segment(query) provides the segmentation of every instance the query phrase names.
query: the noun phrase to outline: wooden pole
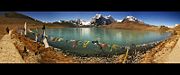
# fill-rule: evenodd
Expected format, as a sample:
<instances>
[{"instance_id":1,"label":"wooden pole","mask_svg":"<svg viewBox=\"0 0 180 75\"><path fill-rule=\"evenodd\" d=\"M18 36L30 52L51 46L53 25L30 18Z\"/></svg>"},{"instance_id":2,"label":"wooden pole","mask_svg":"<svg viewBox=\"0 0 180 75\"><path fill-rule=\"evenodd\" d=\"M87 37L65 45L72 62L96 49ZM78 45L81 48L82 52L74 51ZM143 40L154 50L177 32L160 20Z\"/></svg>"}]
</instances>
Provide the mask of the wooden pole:
<instances>
[{"instance_id":1,"label":"wooden pole","mask_svg":"<svg viewBox=\"0 0 180 75\"><path fill-rule=\"evenodd\" d=\"M129 49L127 49L124 59L122 63L125 63L126 59L127 60Z\"/></svg>"}]
</instances>

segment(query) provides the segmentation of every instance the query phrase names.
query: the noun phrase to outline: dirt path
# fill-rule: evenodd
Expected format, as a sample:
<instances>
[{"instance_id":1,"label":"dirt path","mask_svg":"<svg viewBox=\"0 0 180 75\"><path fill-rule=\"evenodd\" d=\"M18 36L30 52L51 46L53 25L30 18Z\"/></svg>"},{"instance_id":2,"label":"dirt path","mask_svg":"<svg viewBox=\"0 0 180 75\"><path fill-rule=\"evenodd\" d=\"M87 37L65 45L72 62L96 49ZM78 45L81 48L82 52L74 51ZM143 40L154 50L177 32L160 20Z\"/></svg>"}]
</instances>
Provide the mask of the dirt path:
<instances>
[{"instance_id":1,"label":"dirt path","mask_svg":"<svg viewBox=\"0 0 180 75\"><path fill-rule=\"evenodd\" d=\"M180 63L180 40L178 40L177 44L176 44L171 53L167 56L167 61L166 59L165 63ZM179 39L180 39L180 38L179 37Z\"/></svg>"},{"instance_id":2,"label":"dirt path","mask_svg":"<svg viewBox=\"0 0 180 75\"><path fill-rule=\"evenodd\" d=\"M19 53L19 52L16 48L12 41L13 41L10 36L10 35L7 34L3 36L0 41L0 63L24 63L24 61Z\"/></svg>"}]
</instances>

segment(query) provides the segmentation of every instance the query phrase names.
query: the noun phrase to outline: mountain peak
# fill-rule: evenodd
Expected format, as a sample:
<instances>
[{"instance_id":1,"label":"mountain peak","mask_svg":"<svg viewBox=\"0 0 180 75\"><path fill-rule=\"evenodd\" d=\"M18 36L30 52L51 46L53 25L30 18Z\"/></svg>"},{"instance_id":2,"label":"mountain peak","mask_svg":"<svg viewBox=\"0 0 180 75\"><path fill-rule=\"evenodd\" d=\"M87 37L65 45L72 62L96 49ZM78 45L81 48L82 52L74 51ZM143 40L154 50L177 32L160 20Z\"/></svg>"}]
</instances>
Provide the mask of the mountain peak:
<instances>
[{"instance_id":1,"label":"mountain peak","mask_svg":"<svg viewBox=\"0 0 180 75\"><path fill-rule=\"evenodd\" d=\"M136 21L138 19L133 16L126 16L125 20L126 19L128 19L130 21Z\"/></svg>"},{"instance_id":2,"label":"mountain peak","mask_svg":"<svg viewBox=\"0 0 180 75\"><path fill-rule=\"evenodd\" d=\"M110 15L106 16L109 17L113 17Z\"/></svg>"},{"instance_id":3,"label":"mountain peak","mask_svg":"<svg viewBox=\"0 0 180 75\"><path fill-rule=\"evenodd\" d=\"M111 15L105 16L104 16L101 14L97 14L92 18L91 23L91 24L98 25L107 25L112 23L116 21L114 19Z\"/></svg>"},{"instance_id":4,"label":"mountain peak","mask_svg":"<svg viewBox=\"0 0 180 75\"><path fill-rule=\"evenodd\" d=\"M127 16L121 21L124 22L135 22L140 23L144 23L144 22L140 20L133 16Z\"/></svg>"},{"instance_id":5,"label":"mountain peak","mask_svg":"<svg viewBox=\"0 0 180 75\"><path fill-rule=\"evenodd\" d=\"M102 14L95 14L97 15L93 18L100 19L98 18L102 17Z\"/></svg>"}]
</instances>

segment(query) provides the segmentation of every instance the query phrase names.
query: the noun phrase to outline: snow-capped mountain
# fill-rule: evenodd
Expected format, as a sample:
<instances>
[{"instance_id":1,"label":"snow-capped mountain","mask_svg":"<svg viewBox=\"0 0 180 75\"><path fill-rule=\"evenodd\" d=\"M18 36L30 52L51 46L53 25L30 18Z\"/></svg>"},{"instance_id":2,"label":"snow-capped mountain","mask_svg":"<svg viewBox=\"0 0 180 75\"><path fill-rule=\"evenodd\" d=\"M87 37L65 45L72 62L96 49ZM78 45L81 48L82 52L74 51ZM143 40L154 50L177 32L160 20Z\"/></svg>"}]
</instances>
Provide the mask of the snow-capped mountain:
<instances>
[{"instance_id":1,"label":"snow-capped mountain","mask_svg":"<svg viewBox=\"0 0 180 75\"><path fill-rule=\"evenodd\" d=\"M104 25L108 25L114 22L119 22L123 23L134 22L138 23L145 24L144 22L132 16L126 16L124 19L120 20L119 19L115 20L111 15L105 16L104 16L101 14L97 14L93 17L92 17L91 21L85 21L81 19L69 20L61 20L57 22L62 23L70 23L76 26L91 26L96 25L94 26Z\"/></svg>"},{"instance_id":2,"label":"snow-capped mountain","mask_svg":"<svg viewBox=\"0 0 180 75\"><path fill-rule=\"evenodd\" d=\"M127 16L121 21L124 22L133 22L144 23L144 22L140 20L133 16Z\"/></svg>"},{"instance_id":3,"label":"snow-capped mountain","mask_svg":"<svg viewBox=\"0 0 180 75\"><path fill-rule=\"evenodd\" d=\"M116 22L122 22L122 20L116 20Z\"/></svg>"},{"instance_id":4,"label":"snow-capped mountain","mask_svg":"<svg viewBox=\"0 0 180 75\"><path fill-rule=\"evenodd\" d=\"M91 25L91 23L87 21L85 21L81 19L78 19L74 20L61 20L53 23L70 23L75 25L78 26Z\"/></svg>"},{"instance_id":5,"label":"snow-capped mountain","mask_svg":"<svg viewBox=\"0 0 180 75\"><path fill-rule=\"evenodd\" d=\"M91 25L90 21L81 21L81 24L84 25Z\"/></svg>"},{"instance_id":6,"label":"snow-capped mountain","mask_svg":"<svg viewBox=\"0 0 180 75\"><path fill-rule=\"evenodd\" d=\"M110 20L111 22L115 22L114 18L110 15L108 16L104 16L105 18Z\"/></svg>"},{"instance_id":7,"label":"snow-capped mountain","mask_svg":"<svg viewBox=\"0 0 180 75\"><path fill-rule=\"evenodd\" d=\"M97 14L92 18L91 23L91 24L96 25L107 25L112 23L116 21L114 19L111 15L107 16L103 16L102 14Z\"/></svg>"},{"instance_id":8,"label":"snow-capped mountain","mask_svg":"<svg viewBox=\"0 0 180 75\"><path fill-rule=\"evenodd\" d=\"M175 24L175 26L179 26L180 24Z\"/></svg>"},{"instance_id":9,"label":"snow-capped mountain","mask_svg":"<svg viewBox=\"0 0 180 75\"><path fill-rule=\"evenodd\" d=\"M174 28L176 26L166 26L169 28Z\"/></svg>"},{"instance_id":10,"label":"snow-capped mountain","mask_svg":"<svg viewBox=\"0 0 180 75\"><path fill-rule=\"evenodd\" d=\"M89 21L85 21L81 19L77 19L76 22L77 20L77 25L81 26L86 25L91 25L91 24Z\"/></svg>"}]
</instances>

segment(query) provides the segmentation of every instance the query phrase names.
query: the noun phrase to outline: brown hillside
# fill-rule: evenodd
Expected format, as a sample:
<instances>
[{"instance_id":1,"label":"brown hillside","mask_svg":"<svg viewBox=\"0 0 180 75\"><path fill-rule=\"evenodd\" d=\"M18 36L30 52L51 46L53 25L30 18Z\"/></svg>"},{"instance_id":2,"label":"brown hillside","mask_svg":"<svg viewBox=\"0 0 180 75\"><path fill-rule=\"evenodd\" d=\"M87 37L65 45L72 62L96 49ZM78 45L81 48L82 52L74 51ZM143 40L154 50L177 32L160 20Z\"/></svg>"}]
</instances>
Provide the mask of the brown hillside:
<instances>
[{"instance_id":1,"label":"brown hillside","mask_svg":"<svg viewBox=\"0 0 180 75\"><path fill-rule=\"evenodd\" d=\"M153 26L139 23L133 22L125 22L121 23L113 23L109 25L103 27L110 28L114 28L123 29L127 29L140 30L156 30L160 29L156 26Z\"/></svg>"},{"instance_id":2,"label":"brown hillside","mask_svg":"<svg viewBox=\"0 0 180 75\"><path fill-rule=\"evenodd\" d=\"M42 26L44 23L41 22L33 19L34 18L28 17L28 16L13 12L4 12L6 13L1 13L0 16L0 38L5 34L7 33L5 29L7 28L5 27L9 27L9 29L11 29L19 27L23 27L25 22L27 22L27 25L30 27Z\"/></svg>"},{"instance_id":3,"label":"brown hillside","mask_svg":"<svg viewBox=\"0 0 180 75\"><path fill-rule=\"evenodd\" d=\"M38 28L43 26L44 25L45 25L49 28L60 28L69 27L73 27L71 24L63 23L56 24L55 22L55 24L51 23L44 23L40 21L34 19L30 17L19 13L13 12L0 12L0 39L5 33L6 35L6 27L10 27L8 28L11 29L19 27L23 27L26 21L28 27L31 28L35 28L39 27Z\"/></svg>"},{"instance_id":4,"label":"brown hillside","mask_svg":"<svg viewBox=\"0 0 180 75\"><path fill-rule=\"evenodd\" d=\"M178 31L180 31L180 25L177 25L174 29Z\"/></svg>"}]
</instances>

